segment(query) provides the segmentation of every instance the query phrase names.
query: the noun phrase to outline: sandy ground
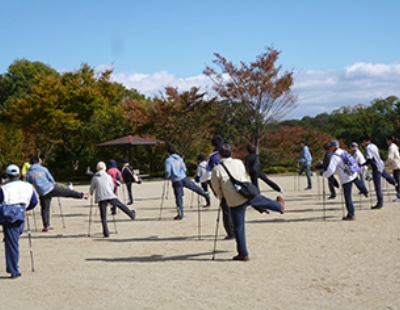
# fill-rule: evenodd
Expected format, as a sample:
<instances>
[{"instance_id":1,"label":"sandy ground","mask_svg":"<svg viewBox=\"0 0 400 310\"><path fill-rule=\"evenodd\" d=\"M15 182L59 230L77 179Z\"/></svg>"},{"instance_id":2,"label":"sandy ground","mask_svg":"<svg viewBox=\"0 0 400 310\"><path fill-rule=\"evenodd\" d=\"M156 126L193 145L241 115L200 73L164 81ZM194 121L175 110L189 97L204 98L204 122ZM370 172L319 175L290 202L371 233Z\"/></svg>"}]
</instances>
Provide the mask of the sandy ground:
<instances>
[{"instance_id":1,"label":"sandy ground","mask_svg":"<svg viewBox=\"0 0 400 310\"><path fill-rule=\"evenodd\" d=\"M52 223L56 230L42 234L38 208L30 218L35 269L32 273L28 237L26 231L20 240L22 278L9 279L5 271L3 249L0 254L3 265L0 275L1 309L142 309L400 309L400 203L393 203L394 190L385 185L385 207L381 210L371 210L370 206L376 202L375 198L360 198L354 188L357 221L345 222L341 220L344 213L342 200L339 195L335 200L326 200L325 211L322 196L322 178L313 176L313 191L304 191L306 177L272 176L274 180L283 187L287 213L260 214L250 207L247 213L246 230L250 262L239 262L230 260L236 253L234 240L223 240L225 234L220 221L215 257L212 261L218 202L214 198L212 208L200 210L200 226L197 197L185 191L186 217L181 221L172 221L176 213L171 186L166 197L160 220L160 199L164 181L149 181L135 187L136 202L133 207L137 213L137 219L131 222L122 212L116 215L117 234L111 216L108 223L112 234L107 239L102 236L97 207L93 207L94 219L88 238L90 201L60 199L65 222L64 229L57 198L53 201ZM277 194L262 184L263 194L274 199ZM74 189L86 191L87 187L81 186ZM120 198L124 198L124 191L120 190Z\"/></svg>"}]
</instances>

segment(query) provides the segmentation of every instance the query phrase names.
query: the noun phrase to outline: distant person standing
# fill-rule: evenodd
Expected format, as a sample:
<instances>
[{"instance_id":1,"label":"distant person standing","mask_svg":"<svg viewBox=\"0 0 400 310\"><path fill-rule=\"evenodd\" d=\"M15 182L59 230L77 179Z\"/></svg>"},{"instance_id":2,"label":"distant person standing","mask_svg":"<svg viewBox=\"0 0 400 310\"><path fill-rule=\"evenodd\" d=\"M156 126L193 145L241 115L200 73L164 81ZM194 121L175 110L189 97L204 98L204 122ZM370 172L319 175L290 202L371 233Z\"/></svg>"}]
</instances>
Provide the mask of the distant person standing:
<instances>
[{"instance_id":1,"label":"distant person standing","mask_svg":"<svg viewBox=\"0 0 400 310\"><path fill-rule=\"evenodd\" d=\"M27 173L30 167L31 166L30 161L33 156L31 153L28 157L29 159L29 161L25 162L24 163L21 170L21 175L23 180L25 180L26 176Z\"/></svg>"},{"instance_id":2,"label":"distant person standing","mask_svg":"<svg viewBox=\"0 0 400 310\"><path fill-rule=\"evenodd\" d=\"M3 228L6 263L6 271L11 274L10 278L16 278L21 276L21 271L19 265L19 243L20 235L23 233L25 221L25 211L32 209L37 205L38 201L35 193L31 184L20 180L20 171L18 167L12 164L6 168L6 173L8 181L0 189L0 224Z\"/></svg>"},{"instance_id":3,"label":"distant person standing","mask_svg":"<svg viewBox=\"0 0 400 310\"><path fill-rule=\"evenodd\" d=\"M38 157L34 156L30 160L31 165L27 173L26 177L26 181L32 184L38 193L41 207L41 214L43 223L43 227L42 231L47 232L53 228L50 225L50 209L51 201L53 197L67 197L79 199L89 199L89 193L78 192L70 189L68 187L64 187L57 185L53 177L50 173L47 168L41 165Z\"/></svg>"},{"instance_id":4,"label":"distant person standing","mask_svg":"<svg viewBox=\"0 0 400 310\"><path fill-rule=\"evenodd\" d=\"M365 135L360 138L360 143L364 146L365 150L365 154L366 162L362 165L370 165L372 169L373 180L377 198L377 204L370 209L381 209L383 206L383 197L381 185L381 177L385 178L389 183L395 186L397 193L398 193L399 186L394 178L385 170L384 163L380 156L378 147L373 143L371 141L369 135Z\"/></svg>"},{"instance_id":5,"label":"distant person standing","mask_svg":"<svg viewBox=\"0 0 400 310\"><path fill-rule=\"evenodd\" d=\"M195 181L200 184L203 190L207 193L208 193L208 188L210 181L211 176L211 172L207 170L207 163L205 155L201 154L197 157L198 164L195 179Z\"/></svg>"},{"instance_id":6,"label":"distant person standing","mask_svg":"<svg viewBox=\"0 0 400 310\"><path fill-rule=\"evenodd\" d=\"M305 171L307 179L307 186L304 190L311 190L312 188L311 175L311 171L312 157L310 152L309 149L307 141L303 139L301 143L302 150L300 156L297 160L297 162L301 163L301 167L298 171L300 175L304 171Z\"/></svg>"},{"instance_id":7,"label":"distant person standing","mask_svg":"<svg viewBox=\"0 0 400 310\"><path fill-rule=\"evenodd\" d=\"M128 196L129 201L128 201L127 205L130 205L134 203L132 192L132 184L135 183L141 183L141 182L140 178L136 175L132 167L127 159L123 159L123 166L121 170L122 176L123 179L126 185Z\"/></svg>"},{"instance_id":8,"label":"distant person standing","mask_svg":"<svg viewBox=\"0 0 400 310\"><path fill-rule=\"evenodd\" d=\"M328 177L328 186L330 191L330 195L328 198L328 199L332 199L336 198L336 192L335 187L339 189L339 185L336 179L333 174L332 175ZM323 147L324 147L325 153L322 165L323 170L325 171L328 169L332 155L331 151L330 150L330 143L326 143Z\"/></svg>"},{"instance_id":9,"label":"distant person standing","mask_svg":"<svg viewBox=\"0 0 400 310\"><path fill-rule=\"evenodd\" d=\"M256 147L252 144L248 144L247 147L248 154L245 158L245 165L246 169L249 174L252 183L259 189L258 179L262 180L269 186L273 189L278 192L282 192L282 188L266 176L264 172L262 171L260 162L259 157L256 152Z\"/></svg>"},{"instance_id":10,"label":"distant person standing","mask_svg":"<svg viewBox=\"0 0 400 310\"><path fill-rule=\"evenodd\" d=\"M387 161L384 163L393 170L393 176L397 184L397 197L396 202L398 202L400 198L400 195L398 186L400 183L400 156L398 147L396 143L396 138L393 136L388 136L386 140L388 147Z\"/></svg>"},{"instance_id":11,"label":"distant person standing","mask_svg":"<svg viewBox=\"0 0 400 310\"><path fill-rule=\"evenodd\" d=\"M118 187L124 182L121 171L118 169L116 161L114 159L110 159L108 165L107 173L112 177L112 179L114 187L114 194L118 195L117 194ZM116 208L117 207L113 206L111 208L111 214L114 215L116 214Z\"/></svg>"},{"instance_id":12,"label":"distant person standing","mask_svg":"<svg viewBox=\"0 0 400 310\"><path fill-rule=\"evenodd\" d=\"M350 146L355 162L359 165L360 169L358 173L361 182L365 184L367 179L371 180L372 177L368 171L368 166L364 165L363 165L366 161L366 160L363 154L360 150L358 145L356 142L352 142Z\"/></svg>"},{"instance_id":13,"label":"distant person standing","mask_svg":"<svg viewBox=\"0 0 400 310\"><path fill-rule=\"evenodd\" d=\"M118 198L114 192L114 186L112 178L106 171L106 166L104 162L100 161L97 165L97 172L93 176L91 180L90 189L90 193L92 196L95 191L95 202L99 204L100 214L103 230L103 234L105 238L109 237L109 232L107 222L107 205L110 204L115 208L117 207L130 217L133 221L136 216L135 210L129 210L127 206L122 203Z\"/></svg>"},{"instance_id":14,"label":"distant person standing","mask_svg":"<svg viewBox=\"0 0 400 310\"><path fill-rule=\"evenodd\" d=\"M180 220L184 218L183 205L183 198L184 194L183 187L187 188L194 192L195 192L206 199L206 205L203 207L210 207L210 195L206 193L192 181L186 176L186 166L183 160L176 152L175 147L170 146L166 149L169 155L165 162L165 178L171 180L174 191L175 198L177 207L177 216L174 217L174 220Z\"/></svg>"}]
</instances>

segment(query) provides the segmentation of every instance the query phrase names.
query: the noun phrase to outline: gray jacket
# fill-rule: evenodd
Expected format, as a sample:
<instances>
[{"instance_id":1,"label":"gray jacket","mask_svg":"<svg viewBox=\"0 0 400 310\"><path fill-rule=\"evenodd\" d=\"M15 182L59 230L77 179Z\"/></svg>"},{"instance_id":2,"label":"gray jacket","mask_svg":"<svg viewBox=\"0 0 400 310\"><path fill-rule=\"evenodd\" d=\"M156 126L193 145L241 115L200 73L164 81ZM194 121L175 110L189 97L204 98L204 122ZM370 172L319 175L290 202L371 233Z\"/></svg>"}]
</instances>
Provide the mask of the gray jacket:
<instances>
[{"instance_id":1,"label":"gray jacket","mask_svg":"<svg viewBox=\"0 0 400 310\"><path fill-rule=\"evenodd\" d=\"M93 175L90 186L90 195L93 195L94 190L95 192L95 202L98 203L96 202L112 199L117 197L114 193L114 186L112 178L106 171L100 170Z\"/></svg>"}]
</instances>

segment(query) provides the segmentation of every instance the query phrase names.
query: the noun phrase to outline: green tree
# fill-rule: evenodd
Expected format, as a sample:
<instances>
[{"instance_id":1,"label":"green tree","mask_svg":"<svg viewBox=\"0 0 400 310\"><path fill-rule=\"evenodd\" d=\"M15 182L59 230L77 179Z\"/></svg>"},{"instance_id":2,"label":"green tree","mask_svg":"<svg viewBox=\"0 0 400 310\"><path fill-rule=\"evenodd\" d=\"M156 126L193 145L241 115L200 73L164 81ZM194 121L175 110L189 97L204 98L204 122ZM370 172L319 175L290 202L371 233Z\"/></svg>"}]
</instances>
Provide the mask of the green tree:
<instances>
[{"instance_id":1,"label":"green tree","mask_svg":"<svg viewBox=\"0 0 400 310\"><path fill-rule=\"evenodd\" d=\"M77 72L66 72L59 76L45 75L38 75L40 82L36 85L31 85L27 93L20 99L14 100L7 114L11 118L25 131L34 134L38 150L44 161L52 157L57 148L62 146L72 166L76 170L79 166L79 161L85 149L98 142L99 136L104 129L121 134L125 131L126 125L122 113L121 104L127 90L121 85L110 81L110 72L106 71L98 75L87 64L83 64ZM100 123L101 116L105 117Z\"/></svg>"},{"instance_id":2,"label":"green tree","mask_svg":"<svg viewBox=\"0 0 400 310\"><path fill-rule=\"evenodd\" d=\"M36 85L41 81L39 76L43 75L58 76L57 71L46 65L40 62L34 62L24 59L17 59L8 67L8 71L0 76L0 119L4 120L4 113L7 109L13 100L19 99L26 94L31 85Z\"/></svg>"},{"instance_id":3,"label":"green tree","mask_svg":"<svg viewBox=\"0 0 400 310\"><path fill-rule=\"evenodd\" d=\"M213 62L220 68L220 72L211 67L207 66L203 73L212 79L214 85L214 89L221 98L228 100L234 109L232 117L232 121L240 133L244 136L247 141L259 146L259 144L268 132L267 125L277 122L295 108L296 104L296 96L292 94L291 89L293 82L293 72L286 72L281 74L281 66L276 65L280 52L272 48L268 48L267 51L258 56L256 60L248 64L241 62L240 67L236 67L233 63L228 61L218 53L214 54L216 58Z\"/></svg>"}]
</instances>

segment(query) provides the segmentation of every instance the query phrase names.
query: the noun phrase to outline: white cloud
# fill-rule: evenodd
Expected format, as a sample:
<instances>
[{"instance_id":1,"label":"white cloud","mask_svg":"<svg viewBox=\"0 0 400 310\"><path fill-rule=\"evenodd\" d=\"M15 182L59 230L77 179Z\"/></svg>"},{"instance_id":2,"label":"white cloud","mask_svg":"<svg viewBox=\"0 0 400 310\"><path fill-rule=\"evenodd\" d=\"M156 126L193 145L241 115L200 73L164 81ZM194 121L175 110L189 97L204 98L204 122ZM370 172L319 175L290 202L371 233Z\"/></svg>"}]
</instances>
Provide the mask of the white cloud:
<instances>
[{"instance_id":1,"label":"white cloud","mask_svg":"<svg viewBox=\"0 0 400 310\"><path fill-rule=\"evenodd\" d=\"M332 70L322 71L310 70L294 72L295 81L294 83L293 92L298 95L298 107L286 118L300 118L304 116L313 116L325 112L329 113L338 108L345 106L353 106L361 103L367 105L376 98L385 98L392 95L400 97L400 63L385 64L356 63L341 70ZM113 79L123 84L128 88L133 88L149 97L158 96L163 93L166 86L176 87L181 91L185 91L194 86L199 87L203 91L208 91L212 96L212 82L207 76L201 75L185 78L177 78L172 74L165 71L161 71L153 74L131 73L117 73L113 74Z\"/></svg>"}]
</instances>

